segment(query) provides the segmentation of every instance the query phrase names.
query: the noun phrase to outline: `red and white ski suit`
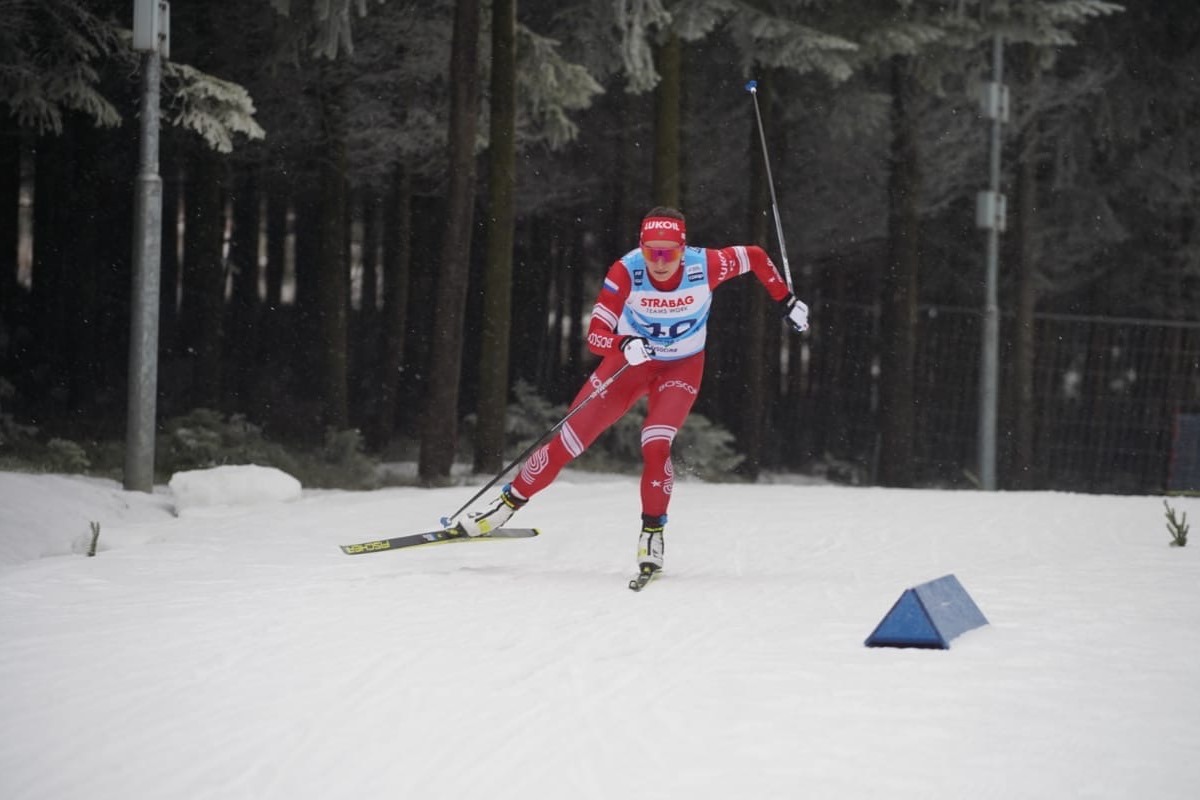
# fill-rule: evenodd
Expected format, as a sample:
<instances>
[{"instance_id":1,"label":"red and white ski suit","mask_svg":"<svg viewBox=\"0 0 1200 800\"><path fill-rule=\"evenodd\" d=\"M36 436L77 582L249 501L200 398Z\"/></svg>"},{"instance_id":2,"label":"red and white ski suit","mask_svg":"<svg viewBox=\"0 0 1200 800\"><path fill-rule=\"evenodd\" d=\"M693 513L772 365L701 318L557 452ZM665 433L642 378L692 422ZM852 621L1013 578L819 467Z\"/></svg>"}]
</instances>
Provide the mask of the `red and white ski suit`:
<instances>
[{"instance_id":1,"label":"red and white ski suit","mask_svg":"<svg viewBox=\"0 0 1200 800\"><path fill-rule=\"evenodd\" d=\"M572 410L626 363L620 344L630 336L646 337L655 358L625 370L611 386L563 425L558 434L525 461L511 487L527 499L549 485L568 462L583 453L602 432L618 420L643 396L648 396L648 408L641 436L643 459L641 494L643 515L666 516L673 486L670 446L696 400L703 374L706 330L713 289L728 280L752 271L775 301L783 300L789 290L765 251L756 246L736 246L720 249L686 247L679 269L666 284L651 278L640 248L632 251L611 265L592 313L587 339L589 350L603 358L571 405Z\"/></svg>"}]
</instances>

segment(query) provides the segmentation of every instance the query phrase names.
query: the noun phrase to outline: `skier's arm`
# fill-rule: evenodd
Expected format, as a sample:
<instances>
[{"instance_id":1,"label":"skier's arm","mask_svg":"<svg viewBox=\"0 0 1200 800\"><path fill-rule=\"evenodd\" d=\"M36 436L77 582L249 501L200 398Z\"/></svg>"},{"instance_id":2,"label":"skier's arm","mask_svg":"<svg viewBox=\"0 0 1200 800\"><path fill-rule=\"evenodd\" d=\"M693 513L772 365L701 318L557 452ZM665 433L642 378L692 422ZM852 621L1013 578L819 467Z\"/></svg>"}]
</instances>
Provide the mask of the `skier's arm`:
<instances>
[{"instance_id":1,"label":"skier's arm","mask_svg":"<svg viewBox=\"0 0 1200 800\"><path fill-rule=\"evenodd\" d=\"M617 335L616 330L625 302L629 295L631 288L628 272L619 261L613 264L605 278L592 313L587 335L587 345L591 352L602 357L621 352L623 340L629 337Z\"/></svg>"},{"instance_id":2,"label":"skier's arm","mask_svg":"<svg viewBox=\"0 0 1200 800\"><path fill-rule=\"evenodd\" d=\"M720 284L737 276L752 272L767 290L771 298L777 302L785 299L788 294L787 285L763 248L753 245L707 250L709 285L714 289Z\"/></svg>"},{"instance_id":3,"label":"skier's arm","mask_svg":"<svg viewBox=\"0 0 1200 800\"><path fill-rule=\"evenodd\" d=\"M789 290L777 269L764 250L756 245L727 247L719 250L708 250L708 273L710 286L715 289L722 282L752 271L774 300L779 304L782 315L796 331L801 332L808 328L807 306L796 298Z\"/></svg>"}]
</instances>

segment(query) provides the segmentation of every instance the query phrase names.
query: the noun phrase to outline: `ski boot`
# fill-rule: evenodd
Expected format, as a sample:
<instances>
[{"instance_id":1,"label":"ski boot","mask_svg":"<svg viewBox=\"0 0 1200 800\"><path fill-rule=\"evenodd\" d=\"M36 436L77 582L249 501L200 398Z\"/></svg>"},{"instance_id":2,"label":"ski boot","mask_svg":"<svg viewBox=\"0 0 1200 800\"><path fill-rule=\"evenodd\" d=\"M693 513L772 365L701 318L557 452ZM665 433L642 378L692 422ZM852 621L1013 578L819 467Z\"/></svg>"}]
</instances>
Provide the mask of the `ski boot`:
<instances>
[{"instance_id":1,"label":"ski boot","mask_svg":"<svg viewBox=\"0 0 1200 800\"><path fill-rule=\"evenodd\" d=\"M460 520L455 527L456 531L461 535L472 537L482 536L502 526L527 502L527 498L521 498L512 488L510 483L503 487L499 497L490 508L482 512L475 512Z\"/></svg>"},{"instance_id":2,"label":"ski boot","mask_svg":"<svg viewBox=\"0 0 1200 800\"><path fill-rule=\"evenodd\" d=\"M654 572L663 569L664 540L664 529L667 519L667 515L653 516L642 514L643 523L639 538L638 555L639 571L643 573Z\"/></svg>"}]
</instances>

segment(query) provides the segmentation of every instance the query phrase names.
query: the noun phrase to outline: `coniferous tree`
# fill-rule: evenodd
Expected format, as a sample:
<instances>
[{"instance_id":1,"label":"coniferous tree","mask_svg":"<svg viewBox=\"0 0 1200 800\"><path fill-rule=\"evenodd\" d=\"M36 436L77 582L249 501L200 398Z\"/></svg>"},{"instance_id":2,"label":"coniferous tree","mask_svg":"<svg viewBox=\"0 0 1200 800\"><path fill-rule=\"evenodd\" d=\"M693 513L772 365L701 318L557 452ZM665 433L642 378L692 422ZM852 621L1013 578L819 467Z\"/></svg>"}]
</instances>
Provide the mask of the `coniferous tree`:
<instances>
[{"instance_id":1,"label":"coniferous tree","mask_svg":"<svg viewBox=\"0 0 1200 800\"><path fill-rule=\"evenodd\" d=\"M1018 132L1014 206L1013 245L1009 250L1013 254L1014 292L1012 334L1012 378L1009 396L1012 424L1011 449L1008 467L1008 485L1015 489L1031 488L1036 485L1034 384L1035 332L1034 314L1038 298L1037 264L1039 257L1036 230L1038 195L1038 153L1041 139L1040 120L1036 114ZM1032 98L1038 97L1040 71L1038 67L1039 47L1029 44L1020 49L1015 72L1019 77L1019 85L1026 86Z\"/></svg>"},{"instance_id":2,"label":"coniferous tree","mask_svg":"<svg viewBox=\"0 0 1200 800\"><path fill-rule=\"evenodd\" d=\"M426 485L448 481L457 446L464 313L466 296L475 186L475 137L478 109L478 39L480 10L478 0L456 0L450 66L450 117L448 133L448 189L433 320L431 359L422 426L418 473Z\"/></svg>"},{"instance_id":3,"label":"coniferous tree","mask_svg":"<svg viewBox=\"0 0 1200 800\"><path fill-rule=\"evenodd\" d=\"M656 66L660 79L655 88L654 151L652 186L652 197L655 205L679 208L682 204L683 189L681 179L681 123L683 52L683 45L679 37L668 30L655 50Z\"/></svg>"},{"instance_id":4,"label":"coniferous tree","mask_svg":"<svg viewBox=\"0 0 1200 800\"><path fill-rule=\"evenodd\" d=\"M258 262L260 194L256 173L249 169L239 169L233 173L229 203L232 210L228 250L229 256L229 296L228 333L223 359L225 368L226 406L245 409L254 403L255 378L262 355L256 346L259 325Z\"/></svg>"},{"instance_id":5,"label":"coniferous tree","mask_svg":"<svg viewBox=\"0 0 1200 800\"><path fill-rule=\"evenodd\" d=\"M222 254L225 224L224 206L227 188L226 164L208 149L196 147L188 163L187 174L181 313L182 352L188 354L190 365L190 406L219 410L222 406L222 351L224 339L224 297L226 274Z\"/></svg>"},{"instance_id":6,"label":"coniferous tree","mask_svg":"<svg viewBox=\"0 0 1200 800\"><path fill-rule=\"evenodd\" d=\"M378 447L383 448L391 441L397 422L397 401L400 391L408 316L412 254L411 244L412 194L412 172L403 165L397 166L384 204L383 231L383 270L384 300L382 312L382 354L379 366L380 371L377 426L375 440Z\"/></svg>"},{"instance_id":7,"label":"coniferous tree","mask_svg":"<svg viewBox=\"0 0 1200 800\"><path fill-rule=\"evenodd\" d=\"M19 213L21 174L21 139L19 131L5 120L0 122L0 330L12 324L12 313L15 307L18 284ZM0 351L0 359L5 356Z\"/></svg>"},{"instance_id":8,"label":"coniferous tree","mask_svg":"<svg viewBox=\"0 0 1200 800\"><path fill-rule=\"evenodd\" d=\"M746 456L739 466L739 472L753 480L757 479L764 464L764 448L772 398L767 397L768 366L769 358L766 351L767 335L767 305L765 293L759 286L743 286L756 280L743 280L740 332L733 349L740 351L741 383L745 408L751 410L740 418L739 450ZM762 74L757 87L763 91L763 100L760 104L763 132L758 131L757 119L751 123L749 141L750 175L748 214L748 242L765 246L767 241L770 209L770 189L762 156L762 137L767 130L774 131L773 97L771 75L769 71Z\"/></svg>"},{"instance_id":9,"label":"coniferous tree","mask_svg":"<svg viewBox=\"0 0 1200 800\"><path fill-rule=\"evenodd\" d=\"M320 191L317 274L315 284L317 294L316 311L318 319L321 397L323 401L322 422L325 427L340 431L348 427L349 419L348 319L349 303L348 291L349 275L346 259L347 217L346 146L337 121L330 120L328 130L328 149L319 166ZM327 111L331 114L340 114L335 106Z\"/></svg>"},{"instance_id":10,"label":"coniferous tree","mask_svg":"<svg viewBox=\"0 0 1200 800\"><path fill-rule=\"evenodd\" d=\"M516 114L516 0L492 0L492 26L488 201L486 224L486 264L483 289L482 340L479 374L479 395L475 450L475 472L494 473L502 466L508 393L509 343L511 326L516 152L515 130Z\"/></svg>"},{"instance_id":11,"label":"coniferous tree","mask_svg":"<svg viewBox=\"0 0 1200 800\"><path fill-rule=\"evenodd\" d=\"M887 486L910 486L914 478L914 373L917 330L918 273L920 260L919 200L921 189L919 150L917 138L915 89L910 58L894 55L889 66L893 109L891 156L888 185L889 207L887 259L883 266L881 309L881 370L880 419L881 437L878 481Z\"/></svg>"}]
</instances>

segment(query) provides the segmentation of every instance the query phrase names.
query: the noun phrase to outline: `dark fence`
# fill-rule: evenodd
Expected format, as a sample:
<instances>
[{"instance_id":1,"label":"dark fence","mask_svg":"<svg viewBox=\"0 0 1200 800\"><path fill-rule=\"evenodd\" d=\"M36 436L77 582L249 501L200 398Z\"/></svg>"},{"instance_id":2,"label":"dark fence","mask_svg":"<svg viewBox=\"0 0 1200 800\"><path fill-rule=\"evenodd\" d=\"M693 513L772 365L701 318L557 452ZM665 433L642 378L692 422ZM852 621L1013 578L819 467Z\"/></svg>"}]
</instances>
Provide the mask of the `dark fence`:
<instances>
[{"instance_id":1,"label":"dark fence","mask_svg":"<svg viewBox=\"0 0 1200 800\"><path fill-rule=\"evenodd\" d=\"M1035 315L1034 468L1026 485L1032 488L1125 493L1157 493L1168 489L1196 491L1194 471L1200 439L1194 432L1200 409L1200 323L1045 314ZM978 464L979 382L981 315L977 310L927 306L920 313L915 371L915 452L917 475L923 484L970 485ZM841 399L823 416L828 425L841 431L837 446L826 447L833 455L859 463L872 480L878 453L877 421L878 369L875 355L859 354L871 363L841 368L822 385L813 387L811 398L832 391ZM999 473L1004 484L1016 421L1011 388L1011 342L1002 339L1001 393L998 423ZM856 305L835 310L849 341L860 341L875 329L873 308ZM1003 321L1002 331L1010 331L1011 320Z\"/></svg>"}]
</instances>

